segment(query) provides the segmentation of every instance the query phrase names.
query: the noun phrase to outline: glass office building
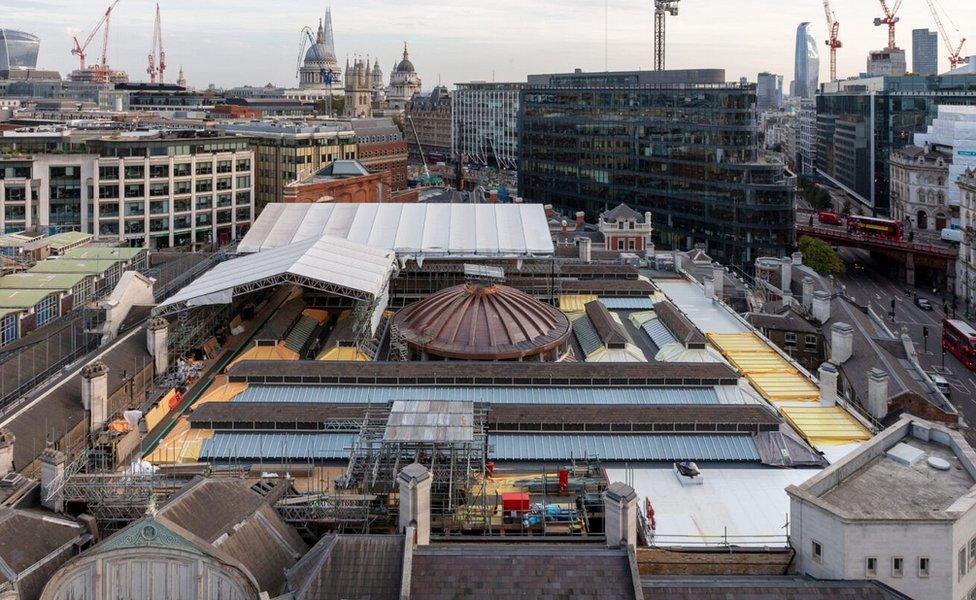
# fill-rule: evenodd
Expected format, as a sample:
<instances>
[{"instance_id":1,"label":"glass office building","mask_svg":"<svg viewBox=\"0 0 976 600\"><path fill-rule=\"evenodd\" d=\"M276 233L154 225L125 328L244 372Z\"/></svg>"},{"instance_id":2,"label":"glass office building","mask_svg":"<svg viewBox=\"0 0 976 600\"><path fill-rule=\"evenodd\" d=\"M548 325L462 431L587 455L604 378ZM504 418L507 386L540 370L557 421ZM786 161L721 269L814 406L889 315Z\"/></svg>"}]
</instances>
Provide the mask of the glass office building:
<instances>
[{"instance_id":1,"label":"glass office building","mask_svg":"<svg viewBox=\"0 0 976 600\"><path fill-rule=\"evenodd\" d=\"M913 48L912 49L912 70L915 75L938 75L938 37L936 32L925 29L916 29L912 31Z\"/></svg>"},{"instance_id":2,"label":"glass office building","mask_svg":"<svg viewBox=\"0 0 976 600\"><path fill-rule=\"evenodd\" d=\"M809 22L804 22L799 25L796 36L795 61L795 72L793 94L801 98L813 98L819 88L819 55L817 43L811 33L811 26Z\"/></svg>"},{"instance_id":3,"label":"glass office building","mask_svg":"<svg viewBox=\"0 0 976 600\"><path fill-rule=\"evenodd\" d=\"M37 36L24 32L0 28L0 71L5 71L17 69L36 69L40 42Z\"/></svg>"},{"instance_id":4,"label":"glass office building","mask_svg":"<svg viewBox=\"0 0 976 600\"><path fill-rule=\"evenodd\" d=\"M536 85L531 79L520 95L519 192L527 201L550 204L571 211L585 211L591 218L621 203L653 214L654 238L660 249L690 250L696 243L705 243L709 254L718 261L750 271L756 256L784 256L794 244L793 179L787 177L783 164L760 157L757 137L755 84L689 83L610 85L584 80L568 85Z\"/></svg>"}]
</instances>

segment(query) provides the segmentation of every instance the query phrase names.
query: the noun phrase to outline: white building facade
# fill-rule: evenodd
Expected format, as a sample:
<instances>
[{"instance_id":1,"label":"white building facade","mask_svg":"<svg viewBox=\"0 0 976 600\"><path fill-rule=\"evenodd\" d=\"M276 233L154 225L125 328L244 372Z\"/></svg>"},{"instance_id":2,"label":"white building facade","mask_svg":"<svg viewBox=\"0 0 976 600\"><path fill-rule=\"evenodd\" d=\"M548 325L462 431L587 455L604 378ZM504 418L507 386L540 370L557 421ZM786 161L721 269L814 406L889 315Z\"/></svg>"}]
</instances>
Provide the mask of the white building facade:
<instances>
[{"instance_id":1,"label":"white building facade","mask_svg":"<svg viewBox=\"0 0 976 600\"><path fill-rule=\"evenodd\" d=\"M466 162L494 165L503 168L516 168L518 157L518 139L519 95L524 83L494 83L474 82L458 84L453 99L453 143L452 154L457 160L463 155Z\"/></svg>"}]
</instances>

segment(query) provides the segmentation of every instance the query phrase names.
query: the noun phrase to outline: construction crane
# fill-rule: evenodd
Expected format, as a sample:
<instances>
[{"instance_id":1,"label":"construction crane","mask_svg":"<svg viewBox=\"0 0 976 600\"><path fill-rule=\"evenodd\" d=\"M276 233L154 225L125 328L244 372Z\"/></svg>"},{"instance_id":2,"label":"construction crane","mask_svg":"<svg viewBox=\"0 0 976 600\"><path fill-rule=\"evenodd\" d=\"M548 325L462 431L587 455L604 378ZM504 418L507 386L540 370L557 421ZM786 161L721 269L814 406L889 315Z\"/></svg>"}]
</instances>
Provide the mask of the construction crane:
<instances>
[{"instance_id":1,"label":"construction crane","mask_svg":"<svg viewBox=\"0 0 976 600\"><path fill-rule=\"evenodd\" d=\"M410 123L413 131L418 148L422 159L425 176L426 176L429 181L430 177L430 173L424 152L419 136L417 129L412 116L407 115L407 119Z\"/></svg>"},{"instance_id":2,"label":"construction crane","mask_svg":"<svg viewBox=\"0 0 976 600\"><path fill-rule=\"evenodd\" d=\"M87 48L97 33L104 25L101 58L99 66L103 69L107 67L107 54L109 39L109 33L110 17L113 10L121 0L115 0L106 10L101 18L91 31L83 43L80 43L77 36L73 36L74 47L70 53L79 57L81 70L86 70Z\"/></svg>"},{"instance_id":3,"label":"construction crane","mask_svg":"<svg viewBox=\"0 0 976 600\"><path fill-rule=\"evenodd\" d=\"M830 48L830 68L829 73L830 77L830 81L837 81L837 49L842 47L842 43L839 39L839 28L840 24L837 20L828 0L823 0L824 7L828 26L829 37L826 41L826 45Z\"/></svg>"},{"instance_id":4,"label":"construction crane","mask_svg":"<svg viewBox=\"0 0 976 600\"><path fill-rule=\"evenodd\" d=\"M951 70L961 65L969 63L969 57L961 57L962 50L967 38L962 37L957 45L953 44L944 26L936 8L932 0L926 0L930 9L943 40L950 52L949 61Z\"/></svg>"},{"instance_id":5,"label":"construction crane","mask_svg":"<svg viewBox=\"0 0 976 600\"><path fill-rule=\"evenodd\" d=\"M888 25L888 44L887 49L893 49L897 48L895 38L895 26L900 20L896 15L902 3L902 0L897 0L890 9L887 0L879 0L885 15L885 18L874 18L874 26Z\"/></svg>"},{"instance_id":6,"label":"construction crane","mask_svg":"<svg viewBox=\"0 0 976 600\"><path fill-rule=\"evenodd\" d=\"M675 16L679 13L677 3L681 0L654 0L654 70L665 70L665 40L666 34L665 19L668 14Z\"/></svg>"},{"instance_id":7,"label":"construction crane","mask_svg":"<svg viewBox=\"0 0 976 600\"><path fill-rule=\"evenodd\" d=\"M164 77L166 65L165 60L165 53L163 49L162 38L160 8L157 2L154 28L153 43L151 50L148 56L148 66L147 73L149 74L151 83L164 83Z\"/></svg>"}]
</instances>

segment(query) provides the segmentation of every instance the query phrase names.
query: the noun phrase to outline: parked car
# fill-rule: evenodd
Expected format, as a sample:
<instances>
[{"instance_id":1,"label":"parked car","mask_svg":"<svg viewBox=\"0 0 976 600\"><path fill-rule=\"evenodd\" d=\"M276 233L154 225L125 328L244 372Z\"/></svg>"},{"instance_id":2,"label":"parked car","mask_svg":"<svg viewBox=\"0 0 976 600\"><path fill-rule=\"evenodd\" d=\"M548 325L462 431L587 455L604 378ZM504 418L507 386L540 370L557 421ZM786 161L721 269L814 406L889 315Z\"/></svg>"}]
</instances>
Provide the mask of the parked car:
<instances>
[{"instance_id":1,"label":"parked car","mask_svg":"<svg viewBox=\"0 0 976 600\"><path fill-rule=\"evenodd\" d=\"M932 311L933 307L932 303L927 299L916 295L915 301L915 305L922 310L927 311Z\"/></svg>"},{"instance_id":2,"label":"parked car","mask_svg":"<svg viewBox=\"0 0 976 600\"><path fill-rule=\"evenodd\" d=\"M947 397L951 397L951 387L946 378L938 374L934 373L929 373L929 375L936 387L943 395Z\"/></svg>"}]
</instances>

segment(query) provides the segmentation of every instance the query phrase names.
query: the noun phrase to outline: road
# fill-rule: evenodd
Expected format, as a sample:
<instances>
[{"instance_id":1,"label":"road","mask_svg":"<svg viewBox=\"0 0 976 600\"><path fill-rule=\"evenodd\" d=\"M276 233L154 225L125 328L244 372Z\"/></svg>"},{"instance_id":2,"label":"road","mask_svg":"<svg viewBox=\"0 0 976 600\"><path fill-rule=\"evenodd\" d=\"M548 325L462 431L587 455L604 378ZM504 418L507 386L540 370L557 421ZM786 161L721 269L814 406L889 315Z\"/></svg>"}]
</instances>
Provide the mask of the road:
<instances>
[{"instance_id":1,"label":"road","mask_svg":"<svg viewBox=\"0 0 976 600\"><path fill-rule=\"evenodd\" d=\"M869 303L877 314L887 316L891 309L891 298L895 299L895 320L887 319L888 328L898 335L904 325L918 350L920 363L929 373L938 373L945 377L952 388L951 400L970 425L976 424L976 373L969 370L950 354L943 355L941 349L942 321L945 317L942 297L932 293L932 289L915 288L910 291L931 301L933 305L933 311L924 311L915 306L913 296L906 293L907 286L898 282L897 278L888 275L871 258L867 251L842 247L838 253L847 265L847 273L837 279L859 303ZM923 326L928 328L928 339L923 338Z\"/></svg>"}]
</instances>

